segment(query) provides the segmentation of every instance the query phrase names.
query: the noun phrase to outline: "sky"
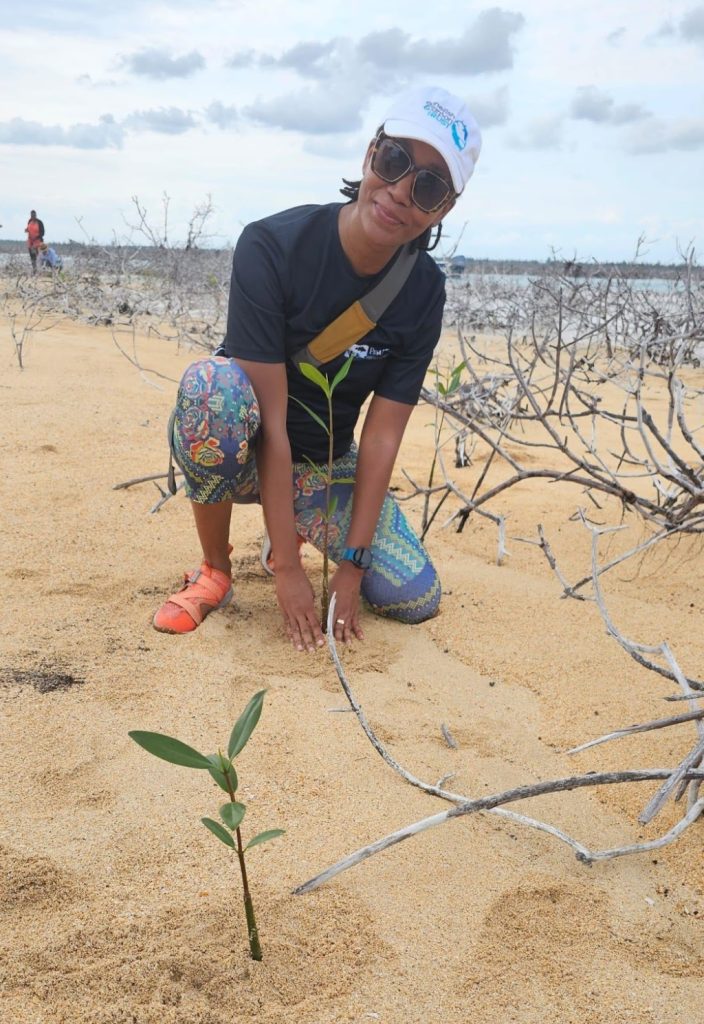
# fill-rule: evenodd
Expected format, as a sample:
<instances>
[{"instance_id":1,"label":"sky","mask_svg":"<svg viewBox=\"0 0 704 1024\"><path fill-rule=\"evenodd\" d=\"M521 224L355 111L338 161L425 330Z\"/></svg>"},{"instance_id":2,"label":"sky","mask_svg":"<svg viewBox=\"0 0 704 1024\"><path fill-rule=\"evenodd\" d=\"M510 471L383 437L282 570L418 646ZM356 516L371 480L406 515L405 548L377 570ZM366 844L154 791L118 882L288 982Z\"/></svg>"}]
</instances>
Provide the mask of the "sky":
<instances>
[{"instance_id":1,"label":"sky","mask_svg":"<svg viewBox=\"0 0 704 1024\"><path fill-rule=\"evenodd\" d=\"M183 242L191 213L211 197L210 245L232 244L246 223L294 205L337 201L342 177L359 177L366 146L397 94L412 85L438 84L464 97L482 128L483 148L475 173L445 224L444 249L479 258L631 260L642 237L642 259L670 264L689 244L704 248L704 3L693 0L539 0L495 6L458 0L129 0L108 6L97 0L35 0L25 7L12 0L0 0L0 239L21 238L31 207L45 223L47 241L126 239L137 221L135 196L155 227L164 227L164 195L168 195L168 238Z\"/></svg>"}]
</instances>

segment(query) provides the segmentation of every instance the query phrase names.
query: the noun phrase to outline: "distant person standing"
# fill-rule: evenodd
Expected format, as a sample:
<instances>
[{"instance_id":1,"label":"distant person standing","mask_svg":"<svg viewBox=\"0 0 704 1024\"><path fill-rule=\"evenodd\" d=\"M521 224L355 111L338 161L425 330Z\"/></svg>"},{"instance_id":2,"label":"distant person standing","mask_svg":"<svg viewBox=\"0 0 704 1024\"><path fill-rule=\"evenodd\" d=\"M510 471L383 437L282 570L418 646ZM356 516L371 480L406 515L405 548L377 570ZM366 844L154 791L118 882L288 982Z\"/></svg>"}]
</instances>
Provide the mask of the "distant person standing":
<instances>
[{"instance_id":1,"label":"distant person standing","mask_svg":"<svg viewBox=\"0 0 704 1024\"><path fill-rule=\"evenodd\" d=\"M30 218L24 230L27 235L27 242L28 250L32 266L32 273L36 275L36 266L39 247L44 242L44 235L45 231L43 223L38 217L35 210L30 210Z\"/></svg>"}]
</instances>

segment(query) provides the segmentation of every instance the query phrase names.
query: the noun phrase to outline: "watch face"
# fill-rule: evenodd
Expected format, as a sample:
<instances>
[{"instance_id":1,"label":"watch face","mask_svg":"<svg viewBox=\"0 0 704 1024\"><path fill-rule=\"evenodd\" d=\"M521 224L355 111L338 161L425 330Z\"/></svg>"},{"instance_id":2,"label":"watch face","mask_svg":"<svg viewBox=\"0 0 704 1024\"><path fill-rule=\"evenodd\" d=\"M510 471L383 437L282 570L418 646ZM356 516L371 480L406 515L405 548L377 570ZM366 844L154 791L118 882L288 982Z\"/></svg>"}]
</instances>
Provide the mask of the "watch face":
<instances>
[{"instance_id":1,"label":"watch face","mask_svg":"<svg viewBox=\"0 0 704 1024\"><path fill-rule=\"evenodd\" d=\"M366 570L372 565L372 554L370 548L362 547L353 548L349 547L344 549L342 556L343 560L351 561L354 566L361 570Z\"/></svg>"},{"instance_id":2,"label":"watch face","mask_svg":"<svg viewBox=\"0 0 704 1024\"><path fill-rule=\"evenodd\" d=\"M358 568L366 570L371 566L372 560L371 551L367 548L360 547L355 549L352 559L353 562Z\"/></svg>"}]
</instances>

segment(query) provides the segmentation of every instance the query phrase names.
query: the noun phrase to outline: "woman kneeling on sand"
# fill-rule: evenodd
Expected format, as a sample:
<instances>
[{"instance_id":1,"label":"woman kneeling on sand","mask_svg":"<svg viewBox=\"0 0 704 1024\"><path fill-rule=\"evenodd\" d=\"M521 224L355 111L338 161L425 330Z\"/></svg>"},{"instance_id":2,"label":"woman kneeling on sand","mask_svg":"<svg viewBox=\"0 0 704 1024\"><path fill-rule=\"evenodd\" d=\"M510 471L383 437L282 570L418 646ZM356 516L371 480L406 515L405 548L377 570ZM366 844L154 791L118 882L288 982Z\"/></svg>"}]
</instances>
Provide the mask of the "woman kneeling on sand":
<instances>
[{"instance_id":1,"label":"woman kneeling on sand","mask_svg":"<svg viewBox=\"0 0 704 1024\"><path fill-rule=\"evenodd\" d=\"M271 547L277 598L289 637L298 650L313 650L324 642L313 591L299 559L299 545L306 540L322 550L326 510L324 475L310 464L328 464L328 436L303 405L327 423L327 404L323 393L301 373L297 362L314 362L331 381L350 355L355 357L333 397L335 508L329 524L328 552L337 565L329 590L336 595L335 639L363 638L359 617L360 592L374 612L413 624L435 615L441 596L440 582L429 557L387 489L401 440L440 334L445 297L443 276L429 253L431 237L470 179L481 147L480 131L462 100L440 88L428 87L409 91L397 100L366 152L361 181L344 183L347 202L297 207L250 224L241 235L234 254L226 338L215 356L191 364L183 376L170 429L170 442L191 500L204 561L154 615L154 628L167 633L190 633L213 610L225 606L232 597L229 533L232 503L261 502ZM333 323L323 358L313 358L306 347ZM364 402L373 393L357 448L353 431Z\"/></svg>"}]
</instances>

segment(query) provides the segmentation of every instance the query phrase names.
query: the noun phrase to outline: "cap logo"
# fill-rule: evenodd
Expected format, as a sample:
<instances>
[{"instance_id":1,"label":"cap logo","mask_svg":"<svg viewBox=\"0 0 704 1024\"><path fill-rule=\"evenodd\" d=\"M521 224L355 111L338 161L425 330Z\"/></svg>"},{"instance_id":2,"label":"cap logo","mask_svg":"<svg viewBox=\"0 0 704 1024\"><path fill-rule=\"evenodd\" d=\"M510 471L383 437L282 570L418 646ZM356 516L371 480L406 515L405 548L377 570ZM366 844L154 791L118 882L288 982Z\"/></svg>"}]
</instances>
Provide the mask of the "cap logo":
<instances>
[{"instance_id":1,"label":"cap logo","mask_svg":"<svg viewBox=\"0 0 704 1024\"><path fill-rule=\"evenodd\" d=\"M452 134L453 140L457 148L461 151L466 147L469 135L469 131L465 123L459 120L455 120L452 125Z\"/></svg>"},{"instance_id":2,"label":"cap logo","mask_svg":"<svg viewBox=\"0 0 704 1024\"><path fill-rule=\"evenodd\" d=\"M466 147L469 135L469 131L466 124L462 121L455 118L452 112L437 102L426 101L424 105L424 110L426 114L435 120L441 125L446 128L450 128L453 141L457 149L461 151Z\"/></svg>"}]
</instances>

